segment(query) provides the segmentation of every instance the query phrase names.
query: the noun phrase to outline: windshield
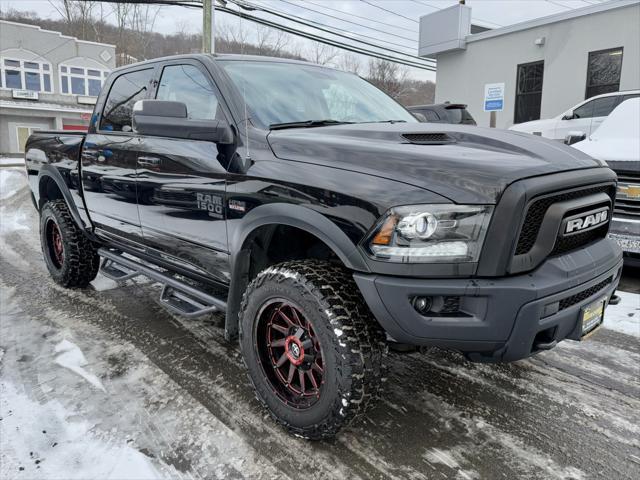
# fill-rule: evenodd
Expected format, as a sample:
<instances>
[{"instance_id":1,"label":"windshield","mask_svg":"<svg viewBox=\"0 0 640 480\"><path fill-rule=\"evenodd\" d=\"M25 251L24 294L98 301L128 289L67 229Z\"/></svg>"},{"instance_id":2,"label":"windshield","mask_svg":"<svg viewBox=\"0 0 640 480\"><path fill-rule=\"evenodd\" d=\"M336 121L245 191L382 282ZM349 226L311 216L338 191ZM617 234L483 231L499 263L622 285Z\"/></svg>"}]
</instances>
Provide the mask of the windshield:
<instances>
[{"instance_id":1,"label":"windshield","mask_svg":"<svg viewBox=\"0 0 640 480\"><path fill-rule=\"evenodd\" d=\"M329 120L340 122L372 122L395 121L418 122L415 118L391 98L366 81L353 74L316 66L303 64L251 61L219 61L240 92L245 96L248 110L254 124L265 129L271 125L294 122Z\"/></svg>"}]
</instances>

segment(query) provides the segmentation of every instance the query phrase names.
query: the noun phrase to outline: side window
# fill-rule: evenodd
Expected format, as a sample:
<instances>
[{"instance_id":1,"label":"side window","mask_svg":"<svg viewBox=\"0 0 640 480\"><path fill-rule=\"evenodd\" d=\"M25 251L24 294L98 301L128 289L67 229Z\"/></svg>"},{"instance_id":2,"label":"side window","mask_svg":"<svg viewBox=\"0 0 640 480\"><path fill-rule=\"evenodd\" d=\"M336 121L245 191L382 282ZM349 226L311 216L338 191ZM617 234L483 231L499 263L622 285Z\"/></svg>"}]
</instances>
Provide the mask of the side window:
<instances>
[{"instance_id":1,"label":"side window","mask_svg":"<svg viewBox=\"0 0 640 480\"><path fill-rule=\"evenodd\" d=\"M210 120L222 117L215 91L208 78L196 66L185 64L187 65L172 65L164 67L158 89L156 99L161 100L182 102L186 105L188 117L192 119Z\"/></svg>"},{"instance_id":2,"label":"side window","mask_svg":"<svg viewBox=\"0 0 640 480\"><path fill-rule=\"evenodd\" d=\"M607 97L599 98L591 101L574 110L574 114L576 118L582 118L603 117L608 116L617 104L619 99L618 96L611 96Z\"/></svg>"},{"instance_id":3,"label":"side window","mask_svg":"<svg viewBox=\"0 0 640 480\"><path fill-rule=\"evenodd\" d=\"M593 104L593 117L601 117L608 116L618 103L619 98L616 96L607 97L596 99L592 102Z\"/></svg>"},{"instance_id":4,"label":"side window","mask_svg":"<svg viewBox=\"0 0 640 480\"><path fill-rule=\"evenodd\" d=\"M575 118L590 118L592 117L593 107L593 101L591 101L584 104L577 108L573 111L574 117Z\"/></svg>"},{"instance_id":5,"label":"side window","mask_svg":"<svg viewBox=\"0 0 640 480\"><path fill-rule=\"evenodd\" d=\"M131 132L131 127L133 107L136 101L146 98L153 75L153 68L126 73L118 77L112 85L104 106L102 118L100 126L100 130Z\"/></svg>"},{"instance_id":6,"label":"side window","mask_svg":"<svg viewBox=\"0 0 640 480\"><path fill-rule=\"evenodd\" d=\"M440 122L440 118L438 114L433 110L427 109L423 109L425 110L420 110L420 114L421 112L426 118L428 122Z\"/></svg>"}]
</instances>

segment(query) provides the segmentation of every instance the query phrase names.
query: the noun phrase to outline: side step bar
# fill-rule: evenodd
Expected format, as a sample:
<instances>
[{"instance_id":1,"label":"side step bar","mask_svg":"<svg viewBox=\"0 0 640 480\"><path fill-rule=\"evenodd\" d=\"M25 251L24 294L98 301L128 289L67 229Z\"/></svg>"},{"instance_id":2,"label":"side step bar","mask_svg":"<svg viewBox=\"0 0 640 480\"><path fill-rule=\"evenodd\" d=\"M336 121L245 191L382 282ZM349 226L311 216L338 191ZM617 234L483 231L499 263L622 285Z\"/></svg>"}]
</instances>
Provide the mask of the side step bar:
<instances>
[{"instance_id":1,"label":"side step bar","mask_svg":"<svg viewBox=\"0 0 640 480\"><path fill-rule=\"evenodd\" d=\"M163 284L163 288L160 298L160 303L173 313L189 318L193 318L216 312L225 312L227 308L226 302L201 291L168 275L129 258L123 256L120 252L109 250L105 248L99 248L98 253L103 259L100 272L107 277L117 282L121 282L139 276L144 276Z\"/></svg>"}]
</instances>

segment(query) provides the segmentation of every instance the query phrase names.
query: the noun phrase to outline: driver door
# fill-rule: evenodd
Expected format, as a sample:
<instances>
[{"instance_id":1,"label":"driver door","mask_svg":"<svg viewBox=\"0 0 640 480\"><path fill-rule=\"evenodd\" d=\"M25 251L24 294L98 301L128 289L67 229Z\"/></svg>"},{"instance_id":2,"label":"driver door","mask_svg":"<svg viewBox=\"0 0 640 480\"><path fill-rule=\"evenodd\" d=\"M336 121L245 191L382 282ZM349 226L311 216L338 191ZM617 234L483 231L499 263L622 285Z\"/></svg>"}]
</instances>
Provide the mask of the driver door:
<instances>
[{"instance_id":1,"label":"driver door","mask_svg":"<svg viewBox=\"0 0 640 480\"><path fill-rule=\"evenodd\" d=\"M227 172L221 161L225 157L224 148L211 141L180 138L157 137L145 135L140 143L137 164L138 194L138 208L145 245L150 249L149 253L179 265L216 278L224 283L228 281L228 257L225 200ZM178 61L165 63L158 69L159 77L155 94L155 99L181 102L186 105L188 118L206 120L219 119L226 120L227 115L223 112L219 93L212 81L208 72L199 62L182 59Z\"/></svg>"}]
</instances>

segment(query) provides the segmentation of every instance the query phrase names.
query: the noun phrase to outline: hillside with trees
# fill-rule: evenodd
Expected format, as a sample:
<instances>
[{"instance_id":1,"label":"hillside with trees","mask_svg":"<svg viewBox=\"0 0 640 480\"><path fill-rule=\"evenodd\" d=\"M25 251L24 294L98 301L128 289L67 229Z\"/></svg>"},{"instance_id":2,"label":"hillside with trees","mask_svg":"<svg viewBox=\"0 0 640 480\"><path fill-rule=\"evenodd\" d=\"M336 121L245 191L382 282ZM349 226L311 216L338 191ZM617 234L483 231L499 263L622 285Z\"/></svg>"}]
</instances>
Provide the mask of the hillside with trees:
<instances>
[{"instance_id":1,"label":"hillside with trees","mask_svg":"<svg viewBox=\"0 0 640 480\"><path fill-rule=\"evenodd\" d=\"M143 60L182 53L195 53L201 51L202 39L201 34L190 32L184 22L177 21L176 33L164 34L156 31L156 23L161 7L149 4L115 3L105 3L94 1L60 0L52 3L61 15L59 19L42 18L37 12L27 12L10 9L0 12L0 19L35 25L84 40L107 43L116 45L118 66ZM436 83L409 79L407 68L395 63L372 58L366 63L362 62L361 57L324 44L308 41L304 46L288 33L247 22L241 27L222 22L216 33L216 53L239 53L280 57L304 60L353 72L367 79L404 105L433 103Z\"/></svg>"}]
</instances>

